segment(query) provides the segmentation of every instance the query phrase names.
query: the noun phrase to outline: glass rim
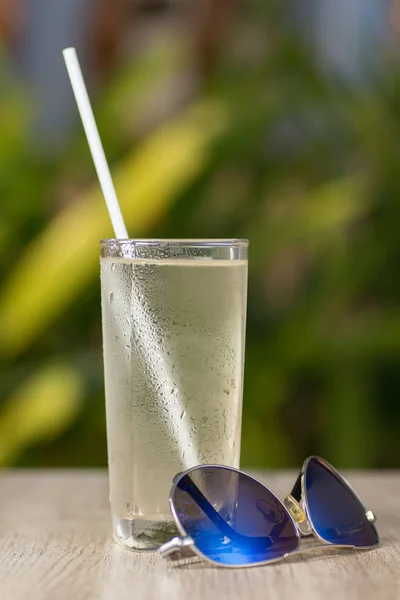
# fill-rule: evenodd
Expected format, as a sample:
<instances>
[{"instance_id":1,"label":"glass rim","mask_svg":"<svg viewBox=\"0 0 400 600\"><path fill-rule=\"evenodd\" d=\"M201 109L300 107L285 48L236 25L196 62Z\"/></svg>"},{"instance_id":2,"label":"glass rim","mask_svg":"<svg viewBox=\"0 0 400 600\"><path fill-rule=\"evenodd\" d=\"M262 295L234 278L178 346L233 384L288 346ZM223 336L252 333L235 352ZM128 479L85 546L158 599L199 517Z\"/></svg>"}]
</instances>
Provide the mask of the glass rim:
<instances>
[{"instance_id":1,"label":"glass rim","mask_svg":"<svg viewBox=\"0 0 400 600\"><path fill-rule=\"evenodd\" d=\"M129 238L123 239L115 239L111 238L99 240L101 247L130 245L134 246L155 247L159 246L182 247L194 248L197 247L203 248L208 247L230 247L238 248L243 247L248 247L249 241L243 238L241 239L232 238L210 239L203 238L195 239L170 239L166 238L152 239L134 239Z\"/></svg>"}]
</instances>

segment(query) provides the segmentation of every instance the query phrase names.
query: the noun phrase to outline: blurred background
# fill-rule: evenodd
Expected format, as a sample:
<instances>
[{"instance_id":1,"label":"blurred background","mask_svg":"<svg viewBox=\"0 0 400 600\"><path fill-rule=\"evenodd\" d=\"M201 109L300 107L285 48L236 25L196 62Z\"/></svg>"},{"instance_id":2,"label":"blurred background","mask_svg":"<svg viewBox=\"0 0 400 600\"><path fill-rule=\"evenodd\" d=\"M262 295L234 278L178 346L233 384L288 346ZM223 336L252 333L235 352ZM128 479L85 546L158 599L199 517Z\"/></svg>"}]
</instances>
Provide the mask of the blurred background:
<instances>
[{"instance_id":1,"label":"blurred background","mask_svg":"<svg viewBox=\"0 0 400 600\"><path fill-rule=\"evenodd\" d=\"M247 237L250 241L249 294L242 455L243 467L298 466L307 454L319 453L339 467L400 467L400 280L398 272L400 265L400 0L197 0L0 0L0 466L105 466L106 448L99 278L99 239L113 236L62 59L61 48L76 45L131 237Z\"/></svg>"}]
</instances>

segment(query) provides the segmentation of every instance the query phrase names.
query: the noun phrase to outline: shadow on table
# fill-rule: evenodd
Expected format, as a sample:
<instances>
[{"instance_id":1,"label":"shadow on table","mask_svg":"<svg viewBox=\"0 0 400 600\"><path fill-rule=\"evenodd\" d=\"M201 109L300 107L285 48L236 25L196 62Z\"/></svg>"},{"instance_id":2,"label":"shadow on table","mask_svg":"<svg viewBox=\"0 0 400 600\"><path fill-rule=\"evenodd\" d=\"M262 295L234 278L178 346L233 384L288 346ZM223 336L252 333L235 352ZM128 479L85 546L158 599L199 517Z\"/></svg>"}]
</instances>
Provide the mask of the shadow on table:
<instances>
[{"instance_id":1,"label":"shadow on table","mask_svg":"<svg viewBox=\"0 0 400 600\"><path fill-rule=\"evenodd\" d=\"M277 565L291 565L304 562L327 561L334 559L346 558L378 550L379 548L361 550L349 548L350 549L336 548L327 546L323 548L304 547L299 551L279 561L264 564L259 567L265 567L272 568ZM187 569L202 569L221 569L225 567L210 563L196 556L187 553L187 555L178 555L168 558L169 567L182 570Z\"/></svg>"}]
</instances>

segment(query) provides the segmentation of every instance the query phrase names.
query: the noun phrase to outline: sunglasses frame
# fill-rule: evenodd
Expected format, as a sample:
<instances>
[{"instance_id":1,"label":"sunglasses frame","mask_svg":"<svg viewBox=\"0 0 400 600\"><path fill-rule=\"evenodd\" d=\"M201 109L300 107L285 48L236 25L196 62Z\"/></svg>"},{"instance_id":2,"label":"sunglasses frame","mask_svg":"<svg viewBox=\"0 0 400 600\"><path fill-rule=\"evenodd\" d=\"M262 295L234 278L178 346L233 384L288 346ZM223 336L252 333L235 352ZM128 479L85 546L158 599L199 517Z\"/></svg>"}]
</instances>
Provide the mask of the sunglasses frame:
<instances>
[{"instance_id":1,"label":"sunglasses frame","mask_svg":"<svg viewBox=\"0 0 400 600\"><path fill-rule=\"evenodd\" d=\"M255 477L239 469L224 465L209 464L192 467L176 475L174 479L169 498L170 509L176 526L180 535L173 538L159 548L159 553L164 557L188 549L200 558L211 564L225 568L244 568L260 566L277 562L302 552L327 548L367 550L378 547L380 542L373 546L362 547L345 544L334 544L322 538L316 531L309 513L305 483L305 476L309 462L313 459L320 461L331 473L339 479L341 483L349 488L364 510L367 518L371 523L375 522L376 518L372 511L366 510L358 495L346 479L331 465L323 459L317 456L310 456L304 462L291 494L287 495L283 501L265 484ZM268 491L286 512L293 526L298 543L296 549L286 553L279 557L256 562L236 565L230 564L223 564L210 558L202 553L197 547L194 541L186 532L179 520L174 504L173 496L179 481L185 476L194 471L206 468L219 468L244 475L259 484ZM314 536L318 543L301 545L302 538ZM300 498L298 492L300 485Z\"/></svg>"}]
</instances>

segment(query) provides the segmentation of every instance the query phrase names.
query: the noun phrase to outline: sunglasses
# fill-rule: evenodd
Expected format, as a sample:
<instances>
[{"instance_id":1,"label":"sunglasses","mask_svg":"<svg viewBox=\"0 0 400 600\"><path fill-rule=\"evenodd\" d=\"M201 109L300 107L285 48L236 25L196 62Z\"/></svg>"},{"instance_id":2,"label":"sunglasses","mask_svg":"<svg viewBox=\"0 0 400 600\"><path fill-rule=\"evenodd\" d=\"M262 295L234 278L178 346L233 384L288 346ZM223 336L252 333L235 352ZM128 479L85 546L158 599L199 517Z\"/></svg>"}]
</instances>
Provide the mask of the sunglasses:
<instances>
[{"instance_id":1,"label":"sunglasses","mask_svg":"<svg viewBox=\"0 0 400 600\"><path fill-rule=\"evenodd\" d=\"M329 463L317 456L307 458L291 493L282 501L266 486L251 476L237 469L216 465L197 466L175 476L170 496L170 508L181 537L176 537L162 546L159 551L164 556L189 548L195 554L213 564L230 567L244 567L261 565L282 559L298 551L328 547L370 549L379 545L379 537L374 524L375 516L371 511L367 511L350 485ZM300 543L303 536L314 536L319 542L309 545Z\"/></svg>"}]
</instances>

